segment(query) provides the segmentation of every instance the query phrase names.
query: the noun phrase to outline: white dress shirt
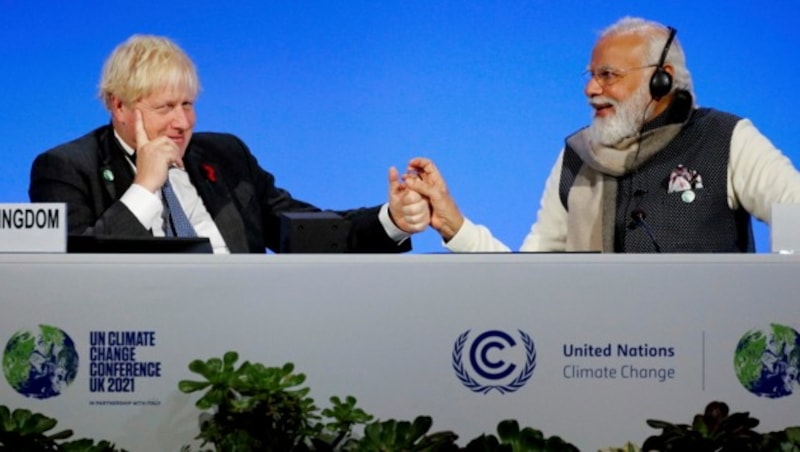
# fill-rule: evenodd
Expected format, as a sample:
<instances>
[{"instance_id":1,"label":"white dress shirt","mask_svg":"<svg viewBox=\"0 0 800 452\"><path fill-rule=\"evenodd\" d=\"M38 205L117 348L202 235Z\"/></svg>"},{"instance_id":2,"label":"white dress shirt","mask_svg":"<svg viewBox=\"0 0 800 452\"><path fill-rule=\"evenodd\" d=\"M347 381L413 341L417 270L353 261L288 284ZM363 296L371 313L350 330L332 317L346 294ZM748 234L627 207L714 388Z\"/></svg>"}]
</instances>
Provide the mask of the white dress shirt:
<instances>
[{"instance_id":1,"label":"white dress shirt","mask_svg":"<svg viewBox=\"0 0 800 452\"><path fill-rule=\"evenodd\" d=\"M191 182L185 169L171 168L168 173L169 180L181 205L199 237L208 237L215 254L229 254L230 252L216 225ZM136 217L143 226L151 230L154 236L161 237L165 235L162 215L163 211L163 204L160 190L154 193L138 184L132 184L120 199ZM115 135L118 141L129 156L133 156L134 150L123 141L115 130ZM135 173L135 165L129 160Z\"/></svg>"},{"instance_id":2,"label":"white dress shirt","mask_svg":"<svg viewBox=\"0 0 800 452\"><path fill-rule=\"evenodd\" d=\"M169 180L180 203L199 237L208 237L215 254L231 254L220 232L184 169L176 168L171 168L168 173ZM162 217L163 207L160 189L156 194L137 184L132 184L120 199L136 217L143 226L151 230L154 236L165 236ZM408 238L409 234L398 228L391 219L388 210L388 202L380 207L378 216L379 220L388 236L399 244ZM118 141L130 157L134 155L134 149L127 145L115 131L115 135ZM129 159L135 173L136 169L131 159Z\"/></svg>"}]
</instances>

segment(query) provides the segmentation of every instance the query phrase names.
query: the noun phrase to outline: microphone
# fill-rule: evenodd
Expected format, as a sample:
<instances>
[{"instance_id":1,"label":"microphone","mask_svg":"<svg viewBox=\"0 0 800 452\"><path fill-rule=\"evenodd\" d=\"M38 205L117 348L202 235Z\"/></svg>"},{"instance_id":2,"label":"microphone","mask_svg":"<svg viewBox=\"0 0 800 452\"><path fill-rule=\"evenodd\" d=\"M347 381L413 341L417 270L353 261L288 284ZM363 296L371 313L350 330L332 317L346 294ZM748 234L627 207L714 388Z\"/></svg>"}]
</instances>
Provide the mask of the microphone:
<instances>
[{"instance_id":1,"label":"microphone","mask_svg":"<svg viewBox=\"0 0 800 452\"><path fill-rule=\"evenodd\" d=\"M637 226L641 226L644 231L651 241L655 249L655 253L661 253L661 248L652 231L649 225L645 220L647 215L645 211L640 208L635 208L631 213L631 217L634 223L634 228Z\"/></svg>"}]
</instances>

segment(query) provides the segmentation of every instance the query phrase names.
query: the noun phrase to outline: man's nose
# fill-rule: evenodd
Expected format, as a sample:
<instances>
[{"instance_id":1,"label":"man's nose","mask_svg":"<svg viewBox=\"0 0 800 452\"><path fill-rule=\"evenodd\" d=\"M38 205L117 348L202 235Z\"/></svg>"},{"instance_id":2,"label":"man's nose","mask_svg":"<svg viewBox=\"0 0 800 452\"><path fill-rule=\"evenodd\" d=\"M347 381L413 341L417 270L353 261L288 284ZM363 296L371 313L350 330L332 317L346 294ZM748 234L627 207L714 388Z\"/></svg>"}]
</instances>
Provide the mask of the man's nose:
<instances>
[{"instance_id":1,"label":"man's nose","mask_svg":"<svg viewBox=\"0 0 800 452\"><path fill-rule=\"evenodd\" d=\"M179 105L172 111L172 117L171 126L182 129L188 129L190 126L190 120L189 118L190 112L185 109L184 107Z\"/></svg>"},{"instance_id":2,"label":"man's nose","mask_svg":"<svg viewBox=\"0 0 800 452\"><path fill-rule=\"evenodd\" d=\"M599 95L603 93L603 88L594 76L588 78L588 80L585 85L584 90L584 94L588 97Z\"/></svg>"}]
</instances>

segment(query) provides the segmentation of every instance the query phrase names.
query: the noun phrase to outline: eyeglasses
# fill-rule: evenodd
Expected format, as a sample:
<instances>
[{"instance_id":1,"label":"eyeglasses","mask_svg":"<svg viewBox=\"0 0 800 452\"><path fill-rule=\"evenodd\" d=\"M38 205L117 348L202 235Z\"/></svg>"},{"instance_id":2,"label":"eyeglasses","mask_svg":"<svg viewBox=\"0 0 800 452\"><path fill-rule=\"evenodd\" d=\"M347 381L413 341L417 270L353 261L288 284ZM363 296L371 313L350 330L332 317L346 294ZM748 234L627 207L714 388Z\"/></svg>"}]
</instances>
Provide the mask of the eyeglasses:
<instances>
[{"instance_id":1,"label":"eyeglasses","mask_svg":"<svg viewBox=\"0 0 800 452\"><path fill-rule=\"evenodd\" d=\"M586 84L592 79L595 79L601 87L604 87L612 85L622 79L630 72L647 68L655 67L659 66L656 64L642 66L625 69L620 69L608 66L602 66L596 70L588 69L583 74Z\"/></svg>"}]
</instances>

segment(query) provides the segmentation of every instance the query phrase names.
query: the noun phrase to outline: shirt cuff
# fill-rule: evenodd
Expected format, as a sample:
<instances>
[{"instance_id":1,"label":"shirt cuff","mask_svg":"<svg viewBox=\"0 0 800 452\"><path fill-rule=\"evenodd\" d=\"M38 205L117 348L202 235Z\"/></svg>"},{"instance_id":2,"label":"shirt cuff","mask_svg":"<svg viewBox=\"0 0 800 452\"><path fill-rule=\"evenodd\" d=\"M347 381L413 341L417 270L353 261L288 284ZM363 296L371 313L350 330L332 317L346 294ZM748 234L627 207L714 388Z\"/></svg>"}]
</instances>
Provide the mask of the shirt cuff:
<instances>
[{"instance_id":1,"label":"shirt cuff","mask_svg":"<svg viewBox=\"0 0 800 452\"><path fill-rule=\"evenodd\" d=\"M158 195L151 192L142 186L137 184L132 184L122 196L120 200L133 214L146 229L150 230L155 222L162 214L163 205Z\"/></svg>"},{"instance_id":2,"label":"shirt cuff","mask_svg":"<svg viewBox=\"0 0 800 452\"><path fill-rule=\"evenodd\" d=\"M402 243L410 237L410 234L398 228L389 215L388 203L384 203L381 207L378 214L378 218L384 229L388 237L389 237L398 244Z\"/></svg>"},{"instance_id":3,"label":"shirt cuff","mask_svg":"<svg viewBox=\"0 0 800 452\"><path fill-rule=\"evenodd\" d=\"M451 252L467 252L474 251L475 244L479 239L479 231L477 226L467 218L465 216L461 227L451 239L447 242L442 242L442 245Z\"/></svg>"}]
</instances>

